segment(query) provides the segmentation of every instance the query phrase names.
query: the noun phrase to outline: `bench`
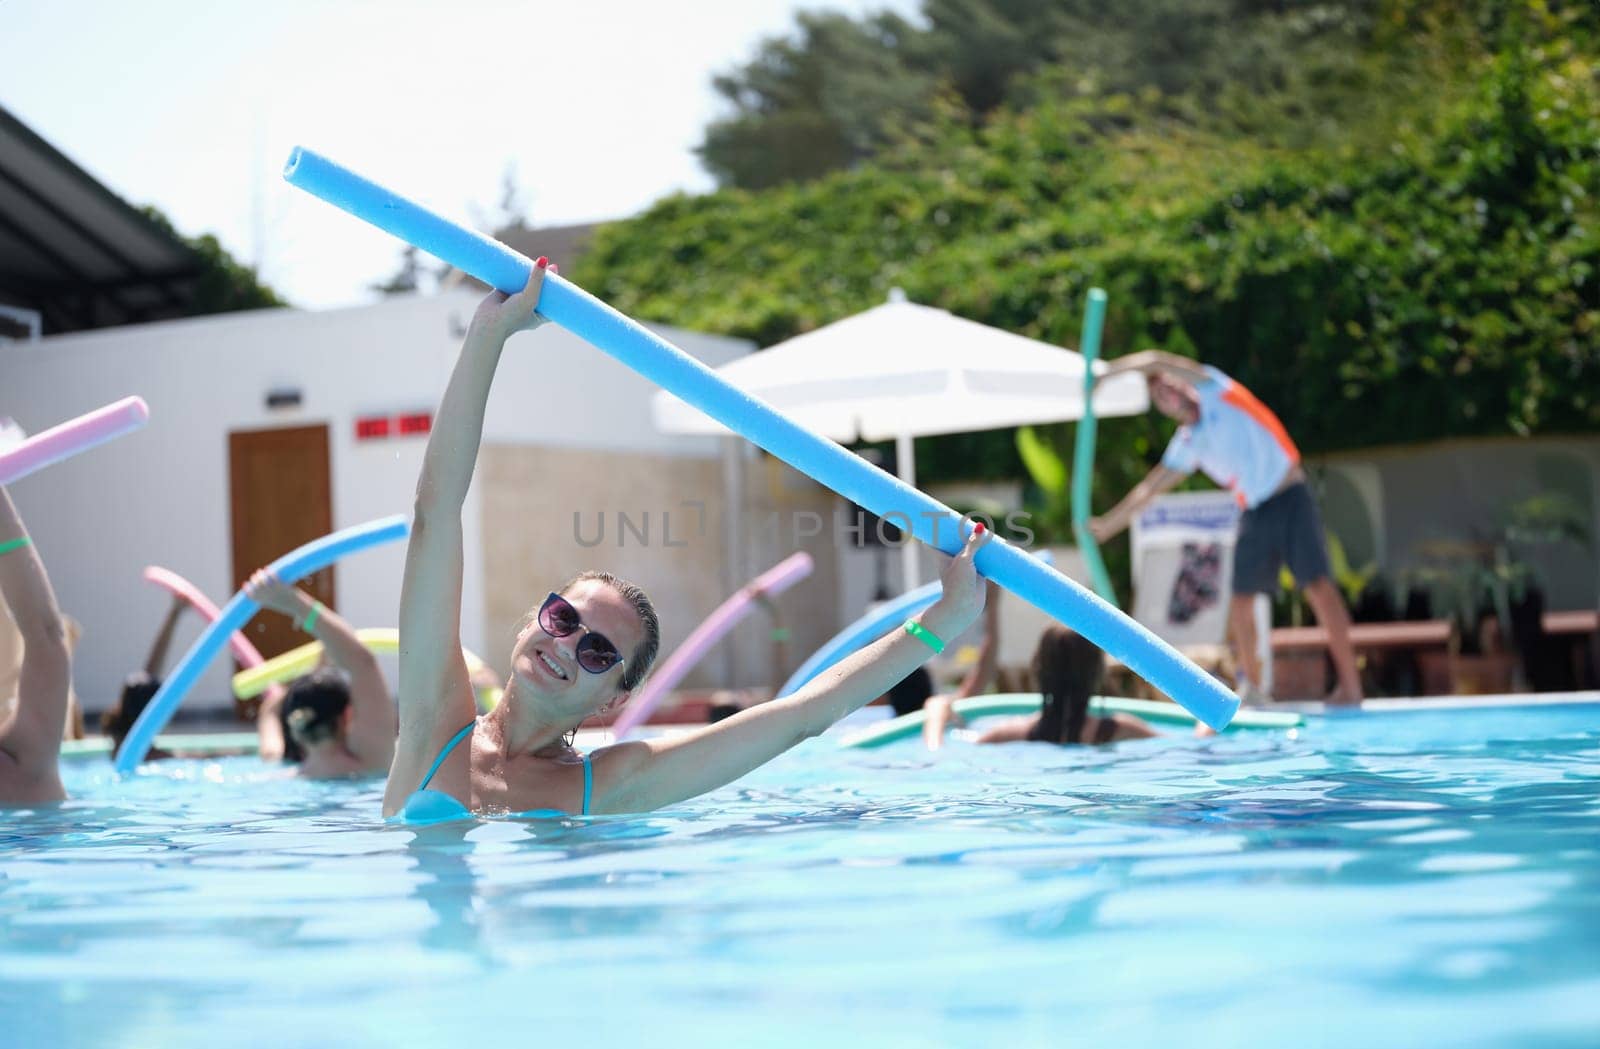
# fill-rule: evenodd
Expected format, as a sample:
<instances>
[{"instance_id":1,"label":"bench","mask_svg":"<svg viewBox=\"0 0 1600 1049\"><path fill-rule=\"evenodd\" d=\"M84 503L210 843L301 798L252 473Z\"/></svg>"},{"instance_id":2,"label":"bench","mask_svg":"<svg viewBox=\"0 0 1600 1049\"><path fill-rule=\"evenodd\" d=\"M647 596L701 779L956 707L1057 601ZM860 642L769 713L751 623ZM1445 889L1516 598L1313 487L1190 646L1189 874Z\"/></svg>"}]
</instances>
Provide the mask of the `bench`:
<instances>
[{"instance_id":1,"label":"bench","mask_svg":"<svg viewBox=\"0 0 1600 1049\"><path fill-rule=\"evenodd\" d=\"M1386 658L1390 655L1413 654L1418 656L1419 684L1423 694L1450 694L1452 687L1448 658L1455 646L1454 623L1449 620L1414 621L1353 624L1350 629L1351 641L1359 659L1363 656ZM1321 625L1273 629L1270 635L1273 658L1273 692L1281 698L1321 698L1327 690L1327 665L1328 633Z\"/></svg>"},{"instance_id":2,"label":"bench","mask_svg":"<svg viewBox=\"0 0 1600 1049\"><path fill-rule=\"evenodd\" d=\"M1413 648L1448 646L1455 630L1450 620L1424 620L1417 621L1353 624L1350 629L1352 645L1359 651L1378 649ZM1277 628L1270 631L1273 653L1328 649L1327 629L1319 626L1300 627Z\"/></svg>"},{"instance_id":3,"label":"bench","mask_svg":"<svg viewBox=\"0 0 1600 1049\"><path fill-rule=\"evenodd\" d=\"M1542 628L1547 635L1583 635L1600 633L1600 610L1577 610L1575 611L1547 611L1542 614Z\"/></svg>"}]
</instances>

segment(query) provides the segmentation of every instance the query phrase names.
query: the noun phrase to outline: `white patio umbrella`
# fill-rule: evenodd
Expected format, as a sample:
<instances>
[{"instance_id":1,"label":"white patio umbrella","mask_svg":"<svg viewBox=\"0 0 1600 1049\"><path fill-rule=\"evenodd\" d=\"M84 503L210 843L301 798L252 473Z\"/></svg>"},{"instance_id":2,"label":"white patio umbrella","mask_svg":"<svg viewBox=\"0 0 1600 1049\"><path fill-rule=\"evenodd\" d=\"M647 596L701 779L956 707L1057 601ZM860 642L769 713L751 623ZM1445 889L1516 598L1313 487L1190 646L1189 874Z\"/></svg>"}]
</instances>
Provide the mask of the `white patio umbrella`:
<instances>
[{"instance_id":1,"label":"white patio umbrella","mask_svg":"<svg viewBox=\"0 0 1600 1049\"><path fill-rule=\"evenodd\" d=\"M717 374L812 430L839 442L895 440L899 478L915 487L914 437L1080 419L1083 415L1084 358L1077 353L907 301L897 288L886 303L720 367ZM656 428L668 433L726 435L728 429L665 391L655 395L652 407ZM1149 408L1146 387L1138 375L1124 375L1095 386L1094 409L1097 417L1141 414ZM916 586L916 548L908 541L902 548L905 587ZM1096 361L1096 374L1105 370L1104 362Z\"/></svg>"}]
</instances>

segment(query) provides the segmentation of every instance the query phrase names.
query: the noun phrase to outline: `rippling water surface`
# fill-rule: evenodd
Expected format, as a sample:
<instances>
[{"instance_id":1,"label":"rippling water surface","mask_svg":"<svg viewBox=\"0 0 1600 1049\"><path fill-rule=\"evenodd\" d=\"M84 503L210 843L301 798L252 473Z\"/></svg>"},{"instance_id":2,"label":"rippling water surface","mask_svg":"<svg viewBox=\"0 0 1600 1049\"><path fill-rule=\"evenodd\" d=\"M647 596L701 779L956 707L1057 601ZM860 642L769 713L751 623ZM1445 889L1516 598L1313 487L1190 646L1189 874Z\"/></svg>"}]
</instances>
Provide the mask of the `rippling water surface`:
<instances>
[{"instance_id":1,"label":"rippling water surface","mask_svg":"<svg viewBox=\"0 0 1600 1049\"><path fill-rule=\"evenodd\" d=\"M813 741L737 784L685 806L645 816L391 828L378 819L381 784L311 784L274 776L252 759L162 763L121 784L99 760L68 767L69 804L0 815L0 1045L393 1046L582 1038L591 1044L826 1045L1495 1046L1600 1044L1600 704L1316 718L1295 733L1247 733L1209 741L1173 737L1098 750L954 745L932 757L911 742L875 751L840 751L831 739Z\"/></svg>"}]
</instances>

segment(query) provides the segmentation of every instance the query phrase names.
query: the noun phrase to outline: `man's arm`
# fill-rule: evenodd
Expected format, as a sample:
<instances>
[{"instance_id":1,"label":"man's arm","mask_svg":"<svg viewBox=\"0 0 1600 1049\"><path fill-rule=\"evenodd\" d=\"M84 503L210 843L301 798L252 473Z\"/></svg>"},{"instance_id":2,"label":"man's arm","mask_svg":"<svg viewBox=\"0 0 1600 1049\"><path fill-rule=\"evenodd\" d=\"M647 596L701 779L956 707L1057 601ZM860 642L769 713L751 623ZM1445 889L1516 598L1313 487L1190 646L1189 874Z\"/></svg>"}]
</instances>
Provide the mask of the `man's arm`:
<instances>
[{"instance_id":1,"label":"man's arm","mask_svg":"<svg viewBox=\"0 0 1600 1049\"><path fill-rule=\"evenodd\" d=\"M1148 349L1121 357L1109 362L1107 369L1098 379L1102 380L1127 372L1139 372L1146 375L1163 374L1194 383L1206 381L1211 376L1198 361L1162 350Z\"/></svg>"},{"instance_id":2,"label":"man's arm","mask_svg":"<svg viewBox=\"0 0 1600 1049\"><path fill-rule=\"evenodd\" d=\"M1157 497L1177 486L1188 475L1157 464L1114 508L1103 515L1091 518L1088 523L1091 532L1099 542L1104 543L1128 527L1140 511Z\"/></svg>"}]
</instances>

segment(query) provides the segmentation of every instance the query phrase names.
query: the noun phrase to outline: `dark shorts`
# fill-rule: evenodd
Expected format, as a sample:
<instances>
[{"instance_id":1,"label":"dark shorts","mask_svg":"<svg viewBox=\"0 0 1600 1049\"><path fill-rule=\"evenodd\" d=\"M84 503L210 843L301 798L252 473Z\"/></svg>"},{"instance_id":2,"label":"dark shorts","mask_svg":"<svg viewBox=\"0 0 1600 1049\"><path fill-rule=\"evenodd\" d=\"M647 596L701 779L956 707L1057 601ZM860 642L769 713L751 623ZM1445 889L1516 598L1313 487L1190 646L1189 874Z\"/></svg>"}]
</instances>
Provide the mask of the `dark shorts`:
<instances>
[{"instance_id":1,"label":"dark shorts","mask_svg":"<svg viewBox=\"0 0 1600 1049\"><path fill-rule=\"evenodd\" d=\"M1330 573L1322 523L1314 499L1305 483L1299 482L1242 514L1235 547L1232 579L1234 594L1275 593L1279 588L1280 568L1286 563L1298 586L1303 586Z\"/></svg>"}]
</instances>

